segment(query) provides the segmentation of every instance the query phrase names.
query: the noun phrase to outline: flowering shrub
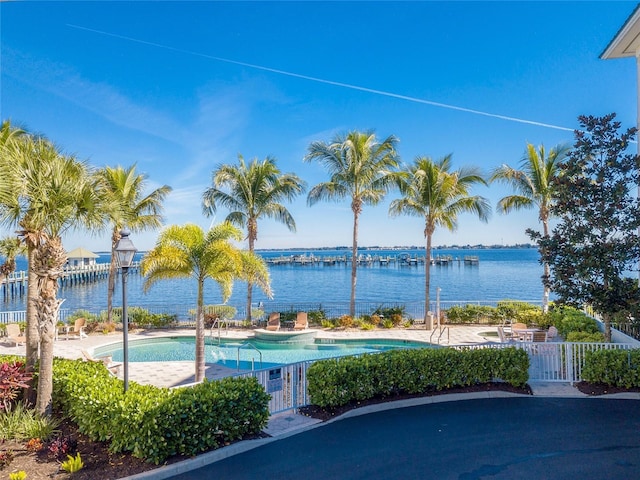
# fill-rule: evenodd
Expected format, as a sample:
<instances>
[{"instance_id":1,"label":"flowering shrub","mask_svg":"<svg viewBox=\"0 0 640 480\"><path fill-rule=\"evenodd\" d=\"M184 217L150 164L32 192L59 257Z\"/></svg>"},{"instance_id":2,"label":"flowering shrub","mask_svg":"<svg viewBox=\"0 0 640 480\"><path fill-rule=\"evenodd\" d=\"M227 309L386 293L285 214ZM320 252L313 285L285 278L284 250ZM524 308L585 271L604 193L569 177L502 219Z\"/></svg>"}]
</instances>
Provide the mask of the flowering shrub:
<instances>
[{"instance_id":1,"label":"flowering shrub","mask_svg":"<svg viewBox=\"0 0 640 480\"><path fill-rule=\"evenodd\" d=\"M39 438L32 438L25 444L25 448L29 451L33 452L37 452L43 449L44 445L41 439Z\"/></svg>"},{"instance_id":2,"label":"flowering shrub","mask_svg":"<svg viewBox=\"0 0 640 480\"><path fill-rule=\"evenodd\" d=\"M63 457L71 452L75 452L77 445L77 441L73 438L69 436L58 436L49 442L48 449L49 453L58 458Z\"/></svg>"},{"instance_id":3,"label":"flowering shrub","mask_svg":"<svg viewBox=\"0 0 640 480\"><path fill-rule=\"evenodd\" d=\"M8 451L0 452L0 470L4 468L9 465L13 461L14 457L13 451L11 450L6 450Z\"/></svg>"},{"instance_id":4,"label":"flowering shrub","mask_svg":"<svg viewBox=\"0 0 640 480\"><path fill-rule=\"evenodd\" d=\"M21 362L15 361L11 363L7 362L0 363L0 410L6 412L10 410L13 402L16 400L21 390L29 386L29 382L33 376L25 371L25 364Z\"/></svg>"},{"instance_id":5,"label":"flowering shrub","mask_svg":"<svg viewBox=\"0 0 640 480\"><path fill-rule=\"evenodd\" d=\"M349 315L344 315L339 318L339 324L341 327L348 328L352 327L354 323L354 318Z\"/></svg>"}]
</instances>

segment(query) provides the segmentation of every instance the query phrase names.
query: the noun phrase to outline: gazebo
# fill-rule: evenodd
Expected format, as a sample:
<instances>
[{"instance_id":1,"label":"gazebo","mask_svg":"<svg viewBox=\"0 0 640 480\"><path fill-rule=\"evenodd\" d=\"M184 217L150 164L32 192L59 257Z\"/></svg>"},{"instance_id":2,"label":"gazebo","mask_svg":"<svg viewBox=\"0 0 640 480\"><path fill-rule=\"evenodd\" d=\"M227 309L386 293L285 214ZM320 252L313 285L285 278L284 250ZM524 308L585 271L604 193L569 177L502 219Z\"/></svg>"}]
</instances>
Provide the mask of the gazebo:
<instances>
[{"instance_id":1,"label":"gazebo","mask_svg":"<svg viewBox=\"0 0 640 480\"><path fill-rule=\"evenodd\" d=\"M80 247L67 253L67 265L71 267L87 266L96 264L96 260L100 256L84 248Z\"/></svg>"}]
</instances>

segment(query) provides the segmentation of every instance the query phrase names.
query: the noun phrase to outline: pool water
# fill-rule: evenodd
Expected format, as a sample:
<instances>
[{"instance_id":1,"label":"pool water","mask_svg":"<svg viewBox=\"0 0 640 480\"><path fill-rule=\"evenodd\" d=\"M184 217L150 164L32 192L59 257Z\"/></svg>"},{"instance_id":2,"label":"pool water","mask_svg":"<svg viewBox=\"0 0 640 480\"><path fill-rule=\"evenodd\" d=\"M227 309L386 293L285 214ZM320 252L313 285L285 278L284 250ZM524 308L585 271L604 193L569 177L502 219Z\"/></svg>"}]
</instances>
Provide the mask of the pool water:
<instances>
[{"instance_id":1,"label":"pool water","mask_svg":"<svg viewBox=\"0 0 640 480\"><path fill-rule=\"evenodd\" d=\"M413 341L380 339L356 340L310 339L308 343L279 343L274 341L244 340L230 340L205 338L205 363L214 363L235 369L246 370L266 368L305 361L309 361L342 356L375 353L395 349L420 348L430 348L431 344ZM129 341L129 362L140 362L195 361L195 336L178 336ZM112 355L114 361L123 361L122 343L118 343L97 347L94 352L94 356Z\"/></svg>"}]
</instances>

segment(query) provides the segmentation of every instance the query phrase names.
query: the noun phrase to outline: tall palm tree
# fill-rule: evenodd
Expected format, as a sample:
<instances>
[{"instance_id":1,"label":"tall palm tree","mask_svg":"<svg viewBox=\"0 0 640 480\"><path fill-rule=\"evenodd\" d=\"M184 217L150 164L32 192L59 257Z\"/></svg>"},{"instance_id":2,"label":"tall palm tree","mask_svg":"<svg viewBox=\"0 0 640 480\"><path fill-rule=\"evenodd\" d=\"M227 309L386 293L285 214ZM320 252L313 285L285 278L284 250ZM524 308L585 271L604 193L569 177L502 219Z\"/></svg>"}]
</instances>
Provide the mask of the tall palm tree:
<instances>
[{"instance_id":1,"label":"tall palm tree","mask_svg":"<svg viewBox=\"0 0 640 480\"><path fill-rule=\"evenodd\" d=\"M165 185L154 190L147 195L143 197L146 186L146 175L136 173L136 164L126 169L120 166L113 168L107 166L99 171L98 175L104 187L104 191L110 201L108 211L112 227L111 238L111 257L108 281L107 312L108 321L112 321L112 306L115 287L116 267L117 269L115 249L120 237L120 232L126 226L132 233L150 229L160 228L163 220L162 215L163 207L162 203L168 194L172 191L171 187Z\"/></svg>"},{"instance_id":2,"label":"tall palm tree","mask_svg":"<svg viewBox=\"0 0 640 480\"><path fill-rule=\"evenodd\" d=\"M249 251L254 252L255 242L258 237L258 220L264 217L275 219L286 226L290 231L295 232L296 224L291 214L281 202L285 200L290 202L306 189L306 184L295 174L282 174L276 165L276 160L270 156L261 161L255 158L247 165L240 154L238 165L221 164L212 174L212 186L203 193L203 210L206 215L214 215L219 205L231 211L226 217L227 221L242 228L246 228ZM246 320L251 321L252 283L248 282L247 295Z\"/></svg>"},{"instance_id":3,"label":"tall palm tree","mask_svg":"<svg viewBox=\"0 0 640 480\"><path fill-rule=\"evenodd\" d=\"M308 195L307 202L310 206L321 200L332 200L337 201L350 198L353 215L351 278L350 315L355 317L355 310L357 275L357 254L359 217L365 205L377 205L396 183L399 177L399 160L396 150L397 139L391 135L380 143L373 132L364 132L352 131L345 135L337 135L331 143L317 141L310 144L305 161L316 160L328 170L330 179L313 187Z\"/></svg>"},{"instance_id":4,"label":"tall palm tree","mask_svg":"<svg viewBox=\"0 0 640 480\"><path fill-rule=\"evenodd\" d=\"M15 169L29 153L33 144L31 135L21 128L13 126L10 121L6 119L0 127L0 176L4 181L0 182L0 223L16 228L23 212L19 190L10 179L14 178ZM35 289L27 289L26 319L26 368L32 372L38 362L38 355L39 337L33 302L35 295ZM24 243L27 248L27 257L29 267L33 262L33 254L35 246ZM36 278L33 269L28 267L28 283L34 286ZM33 402L36 393L31 389L28 394L28 400ZM19 176L14 180L18 182L17 187L21 186Z\"/></svg>"},{"instance_id":5,"label":"tall palm tree","mask_svg":"<svg viewBox=\"0 0 640 480\"><path fill-rule=\"evenodd\" d=\"M52 386L53 344L56 323L62 301L57 298L58 281L67 258L62 243L62 235L70 229L77 228L89 229L100 228L105 220L101 203L100 190L91 171L86 163L61 153L59 149L46 139L31 137L26 144L26 149L15 157L11 167L4 171L6 186L15 192L14 201L5 207L3 219L11 224L17 224L20 229L19 234L31 252L29 256L29 285L28 294L31 298L37 322L38 345L40 353L36 409L44 414L50 414L52 402Z\"/></svg>"},{"instance_id":6,"label":"tall palm tree","mask_svg":"<svg viewBox=\"0 0 640 480\"><path fill-rule=\"evenodd\" d=\"M520 165L520 170L504 164L494 170L489 181L499 181L511 186L516 193L505 197L499 200L497 207L501 213L507 213L524 209L538 208L538 217L543 226L543 238L547 238L549 234L550 209L554 201L554 195L553 184L560 174L559 164L567 155L570 147L563 145L558 145L547 152L543 144L536 149L534 145L528 143ZM549 288L544 285L543 294L543 312L548 311L549 295ZM550 267L545 261L543 265L545 279L550 275Z\"/></svg>"},{"instance_id":7,"label":"tall palm tree","mask_svg":"<svg viewBox=\"0 0 640 480\"><path fill-rule=\"evenodd\" d=\"M456 231L459 214L466 212L475 213L481 221L487 221L491 213L491 208L486 198L470 194L471 186L478 184L486 185L486 181L476 168L462 168L451 172L451 155L447 155L437 162L428 157L417 157L412 165L406 168L407 176L401 184L402 197L391 202L389 209L390 215L395 216L402 214L422 217L425 223L424 234L426 240L425 283L425 322L426 324L430 301L430 264L432 244L432 237L437 227L444 227L451 231Z\"/></svg>"},{"instance_id":8,"label":"tall palm tree","mask_svg":"<svg viewBox=\"0 0 640 480\"><path fill-rule=\"evenodd\" d=\"M212 279L220 285L224 303L231 296L234 280L239 279L253 282L260 286L267 295L271 295L268 270L263 259L254 253L240 250L233 246L232 241L242 240L242 232L226 221L217 225L205 233L200 226L192 224L181 226L173 225L161 232L154 248L143 257L141 264L141 270L145 278L143 287L145 291L160 280L180 278L194 278L198 284L197 300L195 382L203 381L204 375L205 358L204 353L204 316L203 311L204 283L207 278Z\"/></svg>"}]
</instances>

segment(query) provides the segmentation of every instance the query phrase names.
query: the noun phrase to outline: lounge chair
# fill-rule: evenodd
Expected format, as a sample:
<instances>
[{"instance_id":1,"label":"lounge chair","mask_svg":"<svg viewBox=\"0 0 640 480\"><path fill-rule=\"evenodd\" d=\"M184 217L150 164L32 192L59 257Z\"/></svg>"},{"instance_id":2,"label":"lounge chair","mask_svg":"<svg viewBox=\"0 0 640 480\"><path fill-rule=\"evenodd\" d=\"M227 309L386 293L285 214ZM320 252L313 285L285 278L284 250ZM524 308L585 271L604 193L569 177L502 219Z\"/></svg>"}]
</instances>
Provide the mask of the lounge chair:
<instances>
[{"instance_id":1,"label":"lounge chair","mask_svg":"<svg viewBox=\"0 0 640 480\"><path fill-rule=\"evenodd\" d=\"M273 331L278 331L280 328L280 313L278 312L272 312L269 316L268 322L267 323L266 330Z\"/></svg>"},{"instance_id":2,"label":"lounge chair","mask_svg":"<svg viewBox=\"0 0 640 480\"><path fill-rule=\"evenodd\" d=\"M117 375L120 367L123 364L119 362L113 362L111 356L97 357L93 357L87 350L83 349L81 351L86 361L101 363L114 375Z\"/></svg>"},{"instance_id":3,"label":"lounge chair","mask_svg":"<svg viewBox=\"0 0 640 480\"><path fill-rule=\"evenodd\" d=\"M18 324L6 324L6 330L7 336L10 342L14 343L16 347L22 344L26 344L26 337L21 334L20 327Z\"/></svg>"},{"instance_id":4,"label":"lounge chair","mask_svg":"<svg viewBox=\"0 0 640 480\"><path fill-rule=\"evenodd\" d=\"M295 324L293 328L295 330L303 330L308 328L308 319L307 312L298 312Z\"/></svg>"},{"instance_id":5,"label":"lounge chair","mask_svg":"<svg viewBox=\"0 0 640 480\"><path fill-rule=\"evenodd\" d=\"M498 334L501 343L509 343L513 341L511 334L507 332L505 332L504 327L500 326L498 327L497 328Z\"/></svg>"},{"instance_id":6,"label":"lounge chair","mask_svg":"<svg viewBox=\"0 0 640 480\"><path fill-rule=\"evenodd\" d=\"M558 337L558 331L556 327L554 326L550 326L547 333L547 341L555 341Z\"/></svg>"},{"instance_id":7,"label":"lounge chair","mask_svg":"<svg viewBox=\"0 0 640 480\"><path fill-rule=\"evenodd\" d=\"M86 318L77 318L72 329L68 327L66 333L67 338L71 338L76 337L81 339L87 337L87 334L83 331L86 324Z\"/></svg>"}]
</instances>

